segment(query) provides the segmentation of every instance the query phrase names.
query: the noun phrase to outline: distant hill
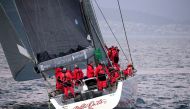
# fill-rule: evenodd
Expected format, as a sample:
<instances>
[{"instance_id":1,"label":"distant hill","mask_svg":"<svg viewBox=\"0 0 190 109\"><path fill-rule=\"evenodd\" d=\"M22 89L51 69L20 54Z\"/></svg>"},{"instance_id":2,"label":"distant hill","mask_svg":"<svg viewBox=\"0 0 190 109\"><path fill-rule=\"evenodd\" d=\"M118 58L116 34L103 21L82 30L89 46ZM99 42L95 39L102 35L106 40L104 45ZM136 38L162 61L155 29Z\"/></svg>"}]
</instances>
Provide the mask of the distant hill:
<instances>
[{"instance_id":1,"label":"distant hill","mask_svg":"<svg viewBox=\"0 0 190 109\"><path fill-rule=\"evenodd\" d=\"M123 14L127 29L128 34L143 35L180 35L190 35L190 21L177 21L169 19L163 17L150 14L131 10L123 10ZM104 13L109 23L115 32L117 34L121 34L122 32L121 17L120 19L119 11L115 9L113 9L103 8L102 10ZM110 34L110 32L107 27L105 22L102 16L99 12L99 10L96 10L98 19L102 30L104 30L105 35L106 34Z\"/></svg>"},{"instance_id":2,"label":"distant hill","mask_svg":"<svg viewBox=\"0 0 190 109\"><path fill-rule=\"evenodd\" d=\"M170 19L165 18L160 16L154 15L148 13L140 12L132 10L122 10L125 21L127 20L129 22L133 22L153 25L158 25L175 24L190 24L190 21L177 21ZM108 18L110 20L116 21L120 21L121 20L120 18L119 11L116 9L106 8L102 8L103 11L107 19ZM102 21L103 19L101 15L100 16L99 10L96 10L97 13L98 11L98 16Z\"/></svg>"}]
</instances>

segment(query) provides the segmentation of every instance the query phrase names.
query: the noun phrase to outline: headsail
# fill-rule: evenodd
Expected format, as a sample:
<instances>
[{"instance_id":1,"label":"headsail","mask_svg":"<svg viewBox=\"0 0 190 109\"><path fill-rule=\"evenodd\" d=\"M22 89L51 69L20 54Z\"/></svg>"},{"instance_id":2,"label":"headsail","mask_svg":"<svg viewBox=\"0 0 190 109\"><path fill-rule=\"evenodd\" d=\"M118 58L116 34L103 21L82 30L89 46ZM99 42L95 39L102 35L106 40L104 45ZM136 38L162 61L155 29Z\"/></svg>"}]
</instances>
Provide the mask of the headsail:
<instances>
[{"instance_id":1,"label":"headsail","mask_svg":"<svg viewBox=\"0 0 190 109\"><path fill-rule=\"evenodd\" d=\"M28 53L29 52L25 51L25 53L23 51L26 50L25 45L22 43L21 39L18 34L15 30L13 26L9 20L8 17L5 12L1 4L0 6L0 41L6 57L11 71L14 79L19 81L26 80L35 79L40 77L41 76L37 75L33 69L33 62L27 57L22 54L24 54ZM19 52L19 48L20 46L20 50ZM28 55L30 54L26 54ZM21 49L22 47L22 50ZM23 76L20 76L21 75Z\"/></svg>"}]
</instances>

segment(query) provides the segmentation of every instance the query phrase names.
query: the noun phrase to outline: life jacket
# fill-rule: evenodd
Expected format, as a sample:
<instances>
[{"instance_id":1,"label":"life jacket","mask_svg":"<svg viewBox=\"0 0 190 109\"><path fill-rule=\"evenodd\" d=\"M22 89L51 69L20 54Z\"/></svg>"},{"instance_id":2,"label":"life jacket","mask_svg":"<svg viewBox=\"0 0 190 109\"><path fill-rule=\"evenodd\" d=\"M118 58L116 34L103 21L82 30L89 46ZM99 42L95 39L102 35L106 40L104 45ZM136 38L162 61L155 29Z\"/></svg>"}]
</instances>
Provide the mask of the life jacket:
<instances>
[{"instance_id":1,"label":"life jacket","mask_svg":"<svg viewBox=\"0 0 190 109\"><path fill-rule=\"evenodd\" d=\"M76 80L83 79L83 73L81 69L79 68L75 68L73 72L74 74L74 79Z\"/></svg>"},{"instance_id":2,"label":"life jacket","mask_svg":"<svg viewBox=\"0 0 190 109\"><path fill-rule=\"evenodd\" d=\"M94 77L94 69L93 65L89 64L87 66L87 77L89 78Z\"/></svg>"}]
</instances>

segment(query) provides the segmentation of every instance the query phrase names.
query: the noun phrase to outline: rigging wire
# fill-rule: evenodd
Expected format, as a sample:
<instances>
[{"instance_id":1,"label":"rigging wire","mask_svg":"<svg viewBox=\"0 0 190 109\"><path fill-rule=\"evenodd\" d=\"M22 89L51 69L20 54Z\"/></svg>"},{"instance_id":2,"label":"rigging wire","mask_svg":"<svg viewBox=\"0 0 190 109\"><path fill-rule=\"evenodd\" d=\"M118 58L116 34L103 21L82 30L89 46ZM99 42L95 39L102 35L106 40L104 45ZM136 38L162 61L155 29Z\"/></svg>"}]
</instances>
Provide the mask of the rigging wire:
<instances>
[{"instance_id":1,"label":"rigging wire","mask_svg":"<svg viewBox=\"0 0 190 109\"><path fill-rule=\"evenodd\" d=\"M119 0L117 0L118 6L119 7L120 15L122 22L125 35L125 36L127 43L128 48L131 61L132 65L133 63L133 62L130 49L129 44L129 42L127 36L125 25L123 18L122 12L121 9Z\"/></svg>"},{"instance_id":2,"label":"rigging wire","mask_svg":"<svg viewBox=\"0 0 190 109\"><path fill-rule=\"evenodd\" d=\"M129 62L129 60L124 52L124 51L121 46L116 36L113 31L106 18L104 14L96 0L94 0L96 5L97 5L97 6L103 17L111 32L119 46L123 54L128 62Z\"/></svg>"}]
</instances>

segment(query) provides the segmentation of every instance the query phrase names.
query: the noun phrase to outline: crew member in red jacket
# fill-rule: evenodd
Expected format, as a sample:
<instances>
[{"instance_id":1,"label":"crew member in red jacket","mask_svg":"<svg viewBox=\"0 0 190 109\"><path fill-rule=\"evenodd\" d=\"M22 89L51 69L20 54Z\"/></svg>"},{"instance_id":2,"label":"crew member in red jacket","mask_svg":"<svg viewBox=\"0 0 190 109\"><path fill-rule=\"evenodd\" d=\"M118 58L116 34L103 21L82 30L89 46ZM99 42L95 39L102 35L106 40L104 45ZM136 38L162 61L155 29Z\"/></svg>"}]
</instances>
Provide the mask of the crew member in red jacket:
<instances>
[{"instance_id":1,"label":"crew member in red jacket","mask_svg":"<svg viewBox=\"0 0 190 109\"><path fill-rule=\"evenodd\" d=\"M94 74L94 70L93 63L92 62L88 64L87 67L87 77L90 78L94 77L95 75Z\"/></svg>"},{"instance_id":2,"label":"crew member in red jacket","mask_svg":"<svg viewBox=\"0 0 190 109\"><path fill-rule=\"evenodd\" d=\"M73 72L74 76L74 79L76 83L75 85L76 85L80 84L80 82L83 78L84 76L82 71L75 63L75 67Z\"/></svg>"},{"instance_id":3,"label":"crew member in red jacket","mask_svg":"<svg viewBox=\"0 0 190 109\"><path fill-rule=\"evenodd\" d=\"M70 71L65 68L63 68L63 72L62 70L63 74L63 79L62 77L63 84L64 89L63 87L64 90L65 98L68 98L68 91L70 91L70 92L73 96L74 98L75 96L74 91L74 87L72 79L72 75L71 75Z\"/></svg>"},{"instance_id":4,"label":"crew member in red jacket","mask_svg":"<svg viewBox=\"0 0 190 109\"><path fill-rule=\"evenodd\" d=\"M102 63L99 63L95 70L95 76L97 76L97 74L103 67Z\"/></svg>"},{"instance_id":5,"label":"crew member in red jacket","mask_svg":"<svg viewBox=\"0 0 190 109\"><path fill-rule=\"evenodd\" d=\"M123 73L125 77L125 78L129 76L132 76L133 72L133 65L132 64L128 64L127 68L124 70L123 69Z\"/></svg>"},{"instance_id":6,"label":"crew member in red jacket","mask_svg":"<svg viewBox=\"0 0 190 109\"><path fill-rule=\"evenodd\" d=\"M112 57L111 55L112 59L113 64L114 63L118 63L119 61L119 51L118 47L114 47L112 50Z\"/></svg>"},{"instance_id":7,"label":"crew member in red jacket","mask_svg":"<svg viewBox=\"0 0 190 109\"><path fill-rule=\"evenodd\" d=\"M111 76L110 78L111 82L110 84L113 86L117 81L120 77L119 70L118 71L116 67L114 67L114 69L110 72Z\"/></svg>"},{"instance_id":8,"label":"crew member in red jacket","mask_svg":"<svg viewBox=\"0 0 190 109\"><path fill-rule=\"evenodd\" d=\"M110 60L112 63L113 61L114 63L114 58L112 54L112 50L114 49L114 46L111 46L109 49L105 44L105 49L106 47L108 58L109 56L110 61L108 61L108 66L111 66Z\"/></svg>"},{"instance_id":9,"label":"crew member in red jacket","mask_svg":"<svg viewBox=\"0 0 190 109\"><path fill-rule=\"evenodd\" d=\"M111 61L113 61L112 50L113 52L114 46L111 46L108 50L108 55Z\"/></svg>"},{"instance_id":10,"label":"crew member in red jacket","mask_svg":"<svg viewBox=\"0 0 190 109\"><path fill-rule=\"evenodd\" d=\"M106 69L104 64L103 63L99 63L95 71L96 76L97 78L97 82L98 90L103 91L103 88L106 88L107 86L106 72Z\"/></svg>"},{"instance_id":11,"label":"crew member in red jacket","mask_svg":"<svg viewBox=\"0 0 190 109\"><path fill-rule=\"evenodd\" d=\"M63 76L62 69L60 68L56 68L55 71L56 85L56 90L61 91L63 90L63 86L62 81Z\"/></svg>"}]
</instances>

